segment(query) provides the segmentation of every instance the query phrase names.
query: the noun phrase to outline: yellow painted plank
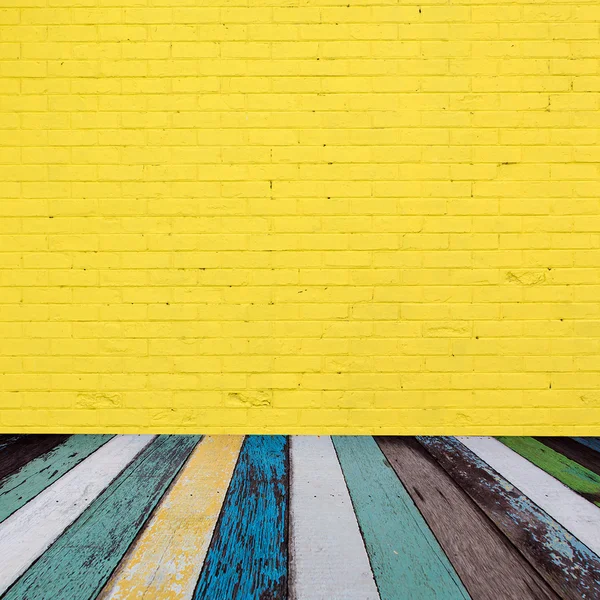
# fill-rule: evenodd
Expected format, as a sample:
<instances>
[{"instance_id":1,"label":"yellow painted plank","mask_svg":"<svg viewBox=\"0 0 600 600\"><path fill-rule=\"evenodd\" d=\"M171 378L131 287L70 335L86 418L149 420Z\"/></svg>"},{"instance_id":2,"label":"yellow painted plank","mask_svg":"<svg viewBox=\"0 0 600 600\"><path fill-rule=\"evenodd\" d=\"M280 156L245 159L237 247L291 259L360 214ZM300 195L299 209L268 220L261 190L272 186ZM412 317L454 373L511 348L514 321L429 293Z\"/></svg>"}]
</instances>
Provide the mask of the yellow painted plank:
<instances>
[{"instance_id":1,"label":"yellow painted plank","mask_svg":"<svg viewBox=\"0 0 600 600\"><path fill-rule=\"evenodd\" d=\"M97 600L132 600L137 598L188 599L192 597L239 453L244 436L206 436L195 450L174 484L165 496L140 537L123 560L99 596Z\"/></svg>"}]
</instances>

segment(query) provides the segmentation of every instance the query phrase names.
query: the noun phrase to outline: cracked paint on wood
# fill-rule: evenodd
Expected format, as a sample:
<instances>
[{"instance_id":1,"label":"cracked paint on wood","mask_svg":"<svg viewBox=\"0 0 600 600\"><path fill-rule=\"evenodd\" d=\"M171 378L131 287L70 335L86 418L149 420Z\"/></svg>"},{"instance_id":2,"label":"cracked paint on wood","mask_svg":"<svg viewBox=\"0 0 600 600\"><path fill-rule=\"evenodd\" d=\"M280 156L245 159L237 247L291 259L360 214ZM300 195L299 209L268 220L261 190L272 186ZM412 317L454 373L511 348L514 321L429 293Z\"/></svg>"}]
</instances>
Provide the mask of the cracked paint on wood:
<instances>
[{"instance_id":1,"label":"cracked paint on wood","mask_svg":"<svg viewBox=\"0 0 600 600\"><path fill-rule=\"evenodd\" d=\"M0 479L4 478L20 469L31 460L42 455L56 446L68 438L70 436L64 435L25 435L23 436L8 436L4 441L0 454Z\"/></svg>"},{"instance_id":2,"label":"cracked paint on wood","mask_svg":"<svg viewBox=\"0 0 600 600\"><path fill-rule=\"evenodd\" d=\"M17 471L0 481L0 523L49 486L111 439L112 435L83 435L70 435L66 440L47 452L31 460Z\"/></svg>"},{"instance_id":3,"label":"cracked paint on wood","mask_svg":"<svg viewBox=\"0 0 600 600\"><path fill-rule=\"evenodd\" d=\"M31 564L47 550L64 531L68 528L139 453L155 438L151 435L126 435L113 438L92 455L83 461L0 524L0 593L5 591Z\"/></svg>"},{"instance_id":4,"label":"cracked paint on wood","mask_svg":"<svg viewBox=\"0 0 600 600\"><path fill-rule=\"evenodd\" d=\"M53 598L63 600L90 600L95 598L130 546L136 536L198 442L200 436L174 436L160 436L137 456L81 516L40 558L9 590L3 600L22 600L26 598Z\"/></svg>"},{"instance_id":5,"label":"cracked paint on wood","mask_svg":"<svg viewBox=\"0 0 600 600\"><path fill-rule=\"evenodd\" d=\"M193 594L241 447L243 436L205 436L196 448L169 490L160 503L138 539L123 560L97 600L174 599L191 599Z\"/></svg>"},{"instance_id":6,"label":"cracked paint on wood","mask_svg":"<svg viewBox=\"0 0 600 600\"><path fill-rule=\"evenodd\" d=\"M572 600L595 599L600 588L600 558L522 493L458 440L450 437L418 437L419 441L448 473L475 502L538 571L560 596Z\"/></svg>"},{"instance_id":7,"label":"cracked paint on wood","mask_svg":"<svg viewBox=\"0 0 600 600\"><path fill-rule=\"evenodd\" d=\"M287 598L288 576L288 499L289 477L288 441L286 436L248 436L245 441L229 488L220 519L215 531L194 596L195 600L221 599L236 600L283 600Z\"/></svg>"}]
</instances>

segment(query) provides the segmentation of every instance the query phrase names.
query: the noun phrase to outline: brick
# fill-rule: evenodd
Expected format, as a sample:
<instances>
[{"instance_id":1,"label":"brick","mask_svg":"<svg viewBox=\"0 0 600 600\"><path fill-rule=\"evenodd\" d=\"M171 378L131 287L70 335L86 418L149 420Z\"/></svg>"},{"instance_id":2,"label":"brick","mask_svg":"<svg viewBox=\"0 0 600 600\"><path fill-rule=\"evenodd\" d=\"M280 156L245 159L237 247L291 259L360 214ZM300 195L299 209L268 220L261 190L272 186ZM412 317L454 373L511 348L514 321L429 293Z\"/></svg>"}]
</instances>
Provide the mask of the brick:
<instances>
[{"instance_id":1,"label":"brick","mask_svg":"<svg viewBox=\"0 0 600 600\"><path fill-rule=\"evenodd\" d=\"M29 0L0 11L1 238L0 395L5 408L0 426L23 431L93 431L270 432L296 428L305 433L427 432L484 433L489 424L513 432L598 434L600 415L581 399L598 388L600 259L599 212L600 71L596 5L580 0L570 2L404 6L390 2L335 6L324 0L300 7L181 2ZM117 405L88 408L81 394L115 398Z\"/></svg>"}]
</instances>

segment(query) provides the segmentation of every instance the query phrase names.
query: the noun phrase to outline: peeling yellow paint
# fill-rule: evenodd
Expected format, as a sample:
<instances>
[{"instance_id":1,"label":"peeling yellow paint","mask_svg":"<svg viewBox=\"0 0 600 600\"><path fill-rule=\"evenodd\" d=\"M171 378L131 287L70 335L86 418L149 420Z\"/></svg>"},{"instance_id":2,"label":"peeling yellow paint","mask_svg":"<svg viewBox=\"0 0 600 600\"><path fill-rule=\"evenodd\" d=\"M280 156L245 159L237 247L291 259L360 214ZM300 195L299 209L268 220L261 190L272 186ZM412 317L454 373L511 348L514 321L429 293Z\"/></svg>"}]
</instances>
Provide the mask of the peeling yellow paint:
<instances>
[{"instance_id":1,"label":"peeling yellow paint","mask_svg":"<svg viewBox=\"0 0 600 600\"><path fill-rule=\"evenodd\" d=\"M99 596L98 600L169 599L188 599L192 597L239 453L244 436L206 436L198 446L173 485L155 512L143 533L123 560Z\"/></svg>"}]
</instances>

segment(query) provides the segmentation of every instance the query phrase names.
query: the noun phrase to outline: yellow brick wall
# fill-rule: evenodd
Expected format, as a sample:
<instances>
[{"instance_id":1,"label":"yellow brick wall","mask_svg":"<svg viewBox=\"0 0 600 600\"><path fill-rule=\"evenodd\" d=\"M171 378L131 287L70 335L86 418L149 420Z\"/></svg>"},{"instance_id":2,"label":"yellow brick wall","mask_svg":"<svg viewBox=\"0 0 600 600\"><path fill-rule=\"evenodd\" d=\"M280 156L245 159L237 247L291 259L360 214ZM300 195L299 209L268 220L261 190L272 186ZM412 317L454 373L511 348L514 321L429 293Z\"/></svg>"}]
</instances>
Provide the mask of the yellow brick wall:
<instances>
[{"instance_id":1,"label":"yellow brick wall","mask_svg":"<svg viewBox=\"0 0 600 600\"><path fill-rule=\"evenodd\" d=\"M600 433L600 8L597 1L231 0L3 0L0 15L0 425L2 431L359 432L418 433Z\"/></svg>"}]
</instances>

